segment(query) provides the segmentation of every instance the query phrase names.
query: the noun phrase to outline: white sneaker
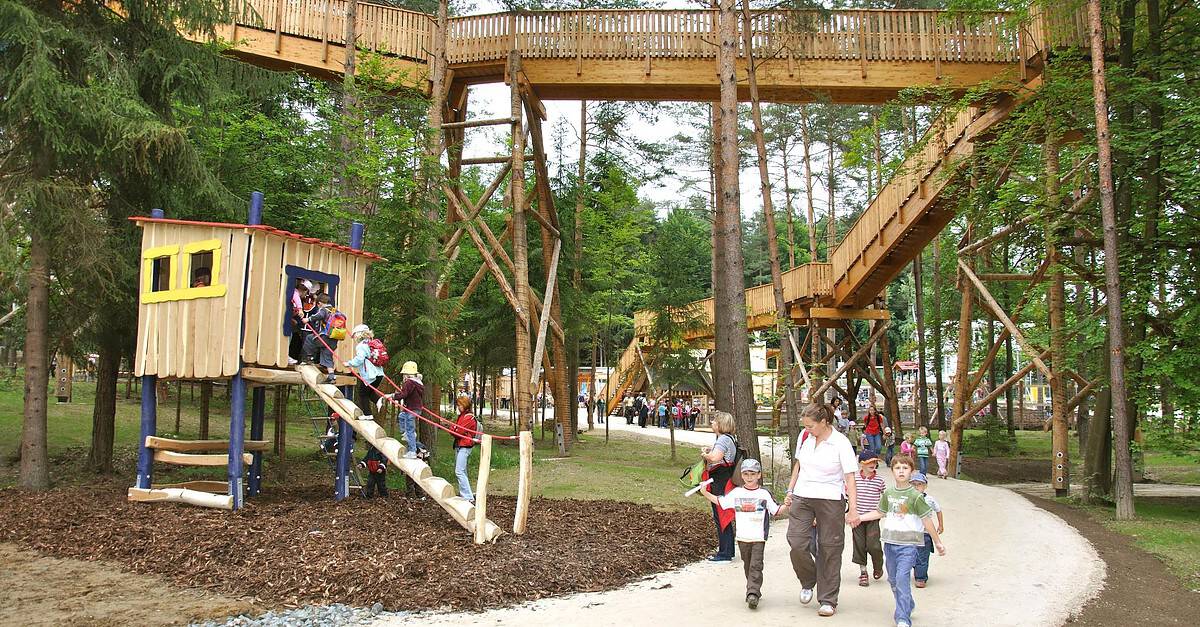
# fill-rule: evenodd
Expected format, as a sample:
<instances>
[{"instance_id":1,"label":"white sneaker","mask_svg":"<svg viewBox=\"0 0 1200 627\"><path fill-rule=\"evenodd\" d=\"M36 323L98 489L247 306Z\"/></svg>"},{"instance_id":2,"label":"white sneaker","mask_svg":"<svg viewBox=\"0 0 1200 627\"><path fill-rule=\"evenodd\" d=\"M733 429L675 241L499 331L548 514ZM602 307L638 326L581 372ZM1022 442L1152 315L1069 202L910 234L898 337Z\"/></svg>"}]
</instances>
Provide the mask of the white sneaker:
<instances>
[{"instance_id":1,"label":"white sneaker","mask_svg":"<svg viewBox=\"0 0 1200 627\"><path fill-rule=\"evenodd\" d=\"M357 420L374 420L374 416L372 415L360 415Z\"/></svg>"},{"instance_id":2,"label":"white sneaker","mask_svg":"<svg viewBox=\"0 0 1200 627\"><path fill-rule=\"evenodd\" d=\"M297 364L298 362L297 360L289 357L287 361L288 366L293 366Z\"/></svg>"},{"instance_id":3,"label":"white sneaker","mask_svg":"<svg viewBox=\"0 0 1200 627\"><path fill-rule=\"evenodd\" d=\"M406 452L403 457L405 459L416 459L418 455L414 452Z\"/></svg>"},{"instance_id":4,"label":"white sneaker","mask_svg":"<svg viewBox=\"0 0 1200 627\"><path fill-rule=\"evenodd\" d=\"M896 627L911 627L910 623L905 622L901 621L896 623Z\"/></svg>"},{"instance_id":5,"label":"white sneaker","mask_svg":"<svg viewBox=\"0 0 1200 627\"><path fill-rule=\"evenodd\" d=\"M800 593L800 602L803 604L807 604L812 601L815 592L811 589L802 589Z\"/></svg>"},{"instance_id":6,"label":"white sneaker","mask_svg":"<svg viewBox=\"0 0 1200 627\"><path fill-rule=\"evenodd\" d=\"M834 607L828 604L822 604L818 610L818 615L824 617L829 617L834 615L836 611Z\"/></svg>"}]
</instances>

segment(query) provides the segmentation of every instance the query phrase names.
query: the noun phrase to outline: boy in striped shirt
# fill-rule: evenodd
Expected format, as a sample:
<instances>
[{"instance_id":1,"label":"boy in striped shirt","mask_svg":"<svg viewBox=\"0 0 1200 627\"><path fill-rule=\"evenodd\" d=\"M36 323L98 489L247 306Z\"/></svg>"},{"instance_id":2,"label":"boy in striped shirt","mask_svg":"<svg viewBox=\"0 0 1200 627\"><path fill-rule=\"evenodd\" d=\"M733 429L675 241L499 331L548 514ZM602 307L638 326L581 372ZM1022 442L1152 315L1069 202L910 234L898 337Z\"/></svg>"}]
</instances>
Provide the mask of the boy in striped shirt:
<instances>
[{"instance_id":1,"label":"boy in striped shirt","mask_svg":"<svg viewBox=\"0 0 1200 627\"><path fill-rule=\"evenodd\" d=\"M853 544L853 562L860 566L859 586L870 586L867 571L867 559L869 554L873 565L873 576L877 580L882 577L884 570L884 557L880 537L880 524L878 520L862 522L852 530ZM877 511L882 493L886 488L885 482L876 473L879 460L875 451L865 449L859 453L859 472L854 476L857 492L857 513L861 516L868 513Z\"/></svg>"}]
</instances>

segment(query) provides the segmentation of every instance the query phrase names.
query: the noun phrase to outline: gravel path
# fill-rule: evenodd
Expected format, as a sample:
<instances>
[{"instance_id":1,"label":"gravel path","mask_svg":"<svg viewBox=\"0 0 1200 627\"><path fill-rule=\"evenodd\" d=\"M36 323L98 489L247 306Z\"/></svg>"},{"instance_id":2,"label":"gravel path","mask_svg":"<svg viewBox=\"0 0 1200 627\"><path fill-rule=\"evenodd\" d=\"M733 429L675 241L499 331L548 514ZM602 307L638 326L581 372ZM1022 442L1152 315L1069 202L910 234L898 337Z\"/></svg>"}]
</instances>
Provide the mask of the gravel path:
<instances>
[{"instance_id":1,"label":"gravel path","mask_svg":"<svg viewBox=\"0 0 1200 627\"><path fill-rule=\"evenodd\" d=\"M947 557L933 557L929 587L914 591L918 605L914 617L917 625L966 625L1059 626L1102 589L1106 567L1091 544L1061 519L1038 508L1011 490L962 481L934 479L930 489L945 509ZM816 604L800 605L797 599L799 587L791 570L785 537L787 520L774 522L766 553L763 600L753 615L745 605L741 561L726 564L698 563L611 591L558 597L482 613L427 613L379 618L377 625L517 624L528 626L695 625L745 619L764 625L825 624L891 625L893 601L885 578L864 589L856 585L857 567L851 561L851 543L847 537L838 615L832 620L817 617ZM677 441L699 444L711 442L711 433L677 432ZM649 437L666 438L666 429L632 429ZM629 430L620 419L609 426L615 430Z\"/></svg>"}]
</instances>

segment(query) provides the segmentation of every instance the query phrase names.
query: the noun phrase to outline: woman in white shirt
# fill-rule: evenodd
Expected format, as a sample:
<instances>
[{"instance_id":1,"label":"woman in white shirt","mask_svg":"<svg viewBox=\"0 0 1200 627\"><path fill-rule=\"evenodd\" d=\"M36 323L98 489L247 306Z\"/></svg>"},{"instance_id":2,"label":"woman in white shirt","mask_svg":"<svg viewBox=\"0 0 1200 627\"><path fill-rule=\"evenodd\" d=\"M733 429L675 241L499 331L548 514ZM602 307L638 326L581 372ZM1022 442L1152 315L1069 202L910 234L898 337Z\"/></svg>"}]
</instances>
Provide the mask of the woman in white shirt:
<instances>
[{"instance_id":1,"label":"woman in white shirt","mask_svg":"<svg viewBox=\"0 0 1200 627\"><path fill-rule=\"evenodd\" d=\"M854 474L859 467L849 440L835 429L834 411L829 405L811 404L803 410L801 417L805 430L796 451L792 475L784 505L789 508L789 526L787 534L793 568L802 585L800 600L805 605L813 599L815 589L819 591L819 615L832 616L836 611L840 586L840 572L845 536L845 525L857 526L858 521ZM810 554L811 530L815 519L818 541L817 560Z\"/></svg>"}]
</instances>

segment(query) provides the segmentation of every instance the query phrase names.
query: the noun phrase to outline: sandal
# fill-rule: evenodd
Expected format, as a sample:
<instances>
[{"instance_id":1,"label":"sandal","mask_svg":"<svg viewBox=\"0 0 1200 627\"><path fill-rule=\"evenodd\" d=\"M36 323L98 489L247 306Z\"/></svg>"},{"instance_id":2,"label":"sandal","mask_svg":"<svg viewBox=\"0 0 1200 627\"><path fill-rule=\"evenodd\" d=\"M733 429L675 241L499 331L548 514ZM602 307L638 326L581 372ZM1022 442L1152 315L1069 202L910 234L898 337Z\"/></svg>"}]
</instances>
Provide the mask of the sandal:
<instances>
[{"instance_id":1,"label":"sandal","mask_svg":"<svg viewBox=\"0 0 1200 627\"><path fill-rule=\"evenodd\" d=\"M877 580L881 579L885 571L881 570L875 570L873 574L875 580Z\"/></svg>"},{"instance_id":2,"label":"sandal","mask_svg":"<svg viewBox=\"0 0 1200 627\"><path fill-rule=\"evenodd\" d=\"M859 576L858 583L859 586L865 587L869 586L869 581L868 576L866 572L861 572Z\"/></svg>"},{"instance_id":3,"label":"sandal","mask_svg":"<svg viewBox=\"0 0 1200 627\"><path fill-rule=\"evenodd\" d=\"M920 580L916 580L915 583L915 587L918 588L925 588L926 586L926 581Z\"/></svg>"}]
</instances>

